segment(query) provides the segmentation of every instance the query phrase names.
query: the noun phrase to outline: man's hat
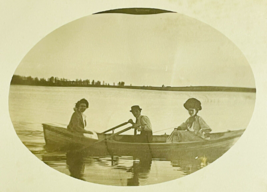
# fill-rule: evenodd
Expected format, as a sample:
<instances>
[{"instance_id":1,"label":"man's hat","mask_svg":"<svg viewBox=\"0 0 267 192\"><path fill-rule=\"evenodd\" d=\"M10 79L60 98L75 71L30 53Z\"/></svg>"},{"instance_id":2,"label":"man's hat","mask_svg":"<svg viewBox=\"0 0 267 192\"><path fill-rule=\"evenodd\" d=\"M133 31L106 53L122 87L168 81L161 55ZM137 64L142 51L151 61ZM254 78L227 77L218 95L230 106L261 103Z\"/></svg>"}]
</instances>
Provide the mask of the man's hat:
<instances>
[{"instance_id":1,"label":"man's hat","mask_svg":"<svg viewBox=\"0 0 267 192\"><path fill-rule=\"evenodd\" d=\"M142 109L138 106L140 105L134 105L133 107L132 105L130 112L132 112L132 110L137 109L141 111Z\"/></svg>"},{"instance_id":2,"label":"man's hat","mask_svg":"<svg viewBox=\"0 0 267 192\"><path fill-rule=\"evenodd\" d=\"M202 103L198 100L194 98L192 98L188 99L184 104L184 106L188 111L189 108L193 108L197 110L201 110L202 109L201 104Z\"/></svg>"}]
</instances>

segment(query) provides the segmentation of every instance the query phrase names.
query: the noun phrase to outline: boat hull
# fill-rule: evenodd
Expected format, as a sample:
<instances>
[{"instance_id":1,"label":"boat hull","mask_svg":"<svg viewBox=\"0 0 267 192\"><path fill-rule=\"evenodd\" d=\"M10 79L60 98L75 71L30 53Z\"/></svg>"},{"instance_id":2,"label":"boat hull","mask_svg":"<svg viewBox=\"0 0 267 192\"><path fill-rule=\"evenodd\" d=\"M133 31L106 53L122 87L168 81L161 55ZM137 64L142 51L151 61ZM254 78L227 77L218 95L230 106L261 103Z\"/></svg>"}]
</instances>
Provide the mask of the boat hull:
<instances>
[{"instance_id":1,"label":"boat hull","mask_svg":"<svg viewBox=\"0 0 267 192\"><path fill-rule=\"evenodd\" d=\"M211 139L202 141L192 142L166 143L167 135L157 135L153 136L153 143L135 143L133 139L137 136L129 135L117 135L113 137L111 135L103 134L98 134L99 140L88 138L84 136L76 135L61 127L53 126L47 124L43 124L46 145L55 150L65 150L67 151L71 150L80 151L89 155L96 156L112 155L123 156L136 156L134 157L143 156L157 158L165 158L169 159L182 157L196 157L206 155L213 156L216 158L227 151L237 140L245 130L231 131L211 134Z\"/></svg>"},{"instance_id":2,"label":"boat hull","mask_svg":"<svg viewBox=\"0 0 267 192\"><path fill-rule=\"evenodd\" d=\"M74 148L80 148L86 146L84 145L89 146L93 144L98 141L97 139L89 138L81 135L77 135L72 133L65 128L50 124L43 124L44 137L46 144L46 146L54 149L57 150L69 149Z\"/></svg>"},{"instance_id":3,"label":"boat hull","mask_svg":"<svg viewBox=\"0 0 267 192\"><path fill-rule=\"evenodd\" d=\"M230 148L231 148L238 139L242 134L243 130L239 131L233 131L228 133L226 132L223 137L217 139L198 142L192 142L170 143L133 143L123 142L117 141L113 139L105 141L105 147L110 154L115 155L123 155L136 156L140 155L145 156L150 156L154 158L165 158L169 159L176 158L181 156L194 157L206 155L213 156L217 156L222 154L226 152ZM93 149L94 147L90 148Z\"/></svg>"}]
</instances>

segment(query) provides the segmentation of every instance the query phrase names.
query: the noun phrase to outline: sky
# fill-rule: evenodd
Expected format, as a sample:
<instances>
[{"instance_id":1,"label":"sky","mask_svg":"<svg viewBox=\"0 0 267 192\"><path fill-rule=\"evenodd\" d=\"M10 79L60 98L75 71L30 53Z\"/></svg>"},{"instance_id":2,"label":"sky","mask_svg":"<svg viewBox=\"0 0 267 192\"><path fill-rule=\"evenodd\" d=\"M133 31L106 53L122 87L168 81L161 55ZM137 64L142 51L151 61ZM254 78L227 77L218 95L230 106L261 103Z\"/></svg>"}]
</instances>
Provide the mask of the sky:
<instances>
[{"instance_id":1,"label":"sky","mask_svg":"<svg viewBox=\"0 0 267 192\"><path fill-rule=\"evenodd\" d=\"M14 74L18 75L45 78L53 77L66 78L71 80L80 79L86 79L104 82L111 84L124 81L126 85L169 86L220 86L243 87L255 87L255 83L253 74L249 64L240 50L231 41L218 31L211 27L195 19L176 13L169 13L150 15L140 15L118 14L111 13L87 16L67 24L50 33L35 45L22 60Z\"/></svg>"}]
</instances>

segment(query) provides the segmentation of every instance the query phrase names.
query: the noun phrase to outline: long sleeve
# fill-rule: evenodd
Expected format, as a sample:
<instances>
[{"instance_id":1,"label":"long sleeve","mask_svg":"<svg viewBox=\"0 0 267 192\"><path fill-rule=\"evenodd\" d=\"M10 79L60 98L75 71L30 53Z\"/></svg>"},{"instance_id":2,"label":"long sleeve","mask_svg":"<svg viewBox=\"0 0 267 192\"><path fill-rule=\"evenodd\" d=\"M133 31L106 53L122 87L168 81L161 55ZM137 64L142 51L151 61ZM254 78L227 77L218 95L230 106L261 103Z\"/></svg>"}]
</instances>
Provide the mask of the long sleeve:
<instances>
[{"instance_id":1,"label":"long sleeve","mask_svg":"<svg viewBox=\"0 0 267 192\"><path fill-rule=\"evenodd\" d=\"M84 127L83 120L81 116L76 112L74 112L72 116L69 124L68 127L69 130L72 131L80 133L84 133L85 132Z\"/></svg>"},{"instance_id":2,"label":"long sleeve","mask_svg":"<svg viewBox=\"0 0 267 192\"><path fill-rule=\"evenodd\" d=\"M141 126L141 128L145 131L152 131L152 126L150 121L148 117L146 116L142 116L140 120Z\"/></svg>"},{"instance_id":3,"label":"long sleeve","mask_svg":"<svg viewBox=\"0 0 267 192\"><path fill-rule=\"evenodd\" d=\"M187 130L187 121L183 123L179 126L178 125L178 130Z\"/></svg>"},{"instance_id":4,"label":"long sleeve","mask_svg":"<svg viewBox=\"0 0 267 192\"><path fill-rule=\"evenodd\" d=\"M211 132L212 130L206 122L200 117L199 118L200 129L204 132Z\"/></svg>"}]
</instances>

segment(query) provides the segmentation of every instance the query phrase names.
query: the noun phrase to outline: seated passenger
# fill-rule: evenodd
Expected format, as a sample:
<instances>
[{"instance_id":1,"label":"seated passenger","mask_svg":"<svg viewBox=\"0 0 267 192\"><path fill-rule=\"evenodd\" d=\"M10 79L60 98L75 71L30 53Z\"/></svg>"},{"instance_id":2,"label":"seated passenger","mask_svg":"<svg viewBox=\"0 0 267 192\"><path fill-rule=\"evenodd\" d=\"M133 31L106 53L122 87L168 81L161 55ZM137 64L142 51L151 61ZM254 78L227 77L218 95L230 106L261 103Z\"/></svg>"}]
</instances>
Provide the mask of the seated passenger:
<instances>
[{"instance_id":1,"label":"seated passenger","mask_svg":"<svg viewBox=\"0 0 267 192\"><path fill-rule=\"evenodd\" d=\"M198 111L202 109L200 101L194 98L190 98L185 102L184 107L187 109L190 116L186 121L176 128L174 130L170 136L168 137L166 142L178 142L199 141L203 141L203 139L209 139L209 134L212 130L211 129L207 124L201 117L197 115Z\"/></svg>"},{"instance_id":2,"label":"seated passenger","mask_svg":"<svg viewBox=\"0 0 267 192\"><path fill-rule=\"evenodd\" d=\"M85 130L86 124L86 118L84 114L83 113L89 106L89 104L87 100L85 99L81 99L81 100L77 102L74 109L74 113L73 113L70 121L68 126L67 127L68 130L74 133L82 136L84 132L85 133L93 134L93 132Z\"/></svg>"}]
</instances>

